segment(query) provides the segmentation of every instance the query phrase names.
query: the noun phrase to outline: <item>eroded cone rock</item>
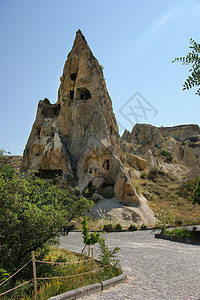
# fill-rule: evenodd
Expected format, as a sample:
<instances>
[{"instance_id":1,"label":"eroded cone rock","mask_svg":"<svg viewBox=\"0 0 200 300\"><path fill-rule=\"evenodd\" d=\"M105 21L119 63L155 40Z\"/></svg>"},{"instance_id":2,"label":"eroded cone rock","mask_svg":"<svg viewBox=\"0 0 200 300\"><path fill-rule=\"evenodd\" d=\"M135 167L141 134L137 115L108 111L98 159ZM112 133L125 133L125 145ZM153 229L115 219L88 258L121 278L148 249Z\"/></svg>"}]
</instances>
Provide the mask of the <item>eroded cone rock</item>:
<instances>
[{"instance_id":1,"label":"eroded cone rock","mask_svg":"<svg viewBox=\"0 0 200 300\"><path fill-rule=\"evenodd\" d=\"M93 55L80 29L76 34L76 36L73 47L67 58L62 75L56 104L51 104L48 99L39 101L36 119L33 125L31 133L24 151L23 162L23 170L34 169L39 171L39 176L46 178L50 178L54 176L63 174L65 179L69 184L78 185L81 192L90 187L95 187L97 182L97 178L103 178L104 181L101 188L104 192L107 191L111 195L113 191L116 198L123 201L140 205L140 200L132 183L121 162L122 151L121 140L118 131L117 123L113 112L111 99L107 91L102 69L96 59Z\"/></svg>"}]
</instances>

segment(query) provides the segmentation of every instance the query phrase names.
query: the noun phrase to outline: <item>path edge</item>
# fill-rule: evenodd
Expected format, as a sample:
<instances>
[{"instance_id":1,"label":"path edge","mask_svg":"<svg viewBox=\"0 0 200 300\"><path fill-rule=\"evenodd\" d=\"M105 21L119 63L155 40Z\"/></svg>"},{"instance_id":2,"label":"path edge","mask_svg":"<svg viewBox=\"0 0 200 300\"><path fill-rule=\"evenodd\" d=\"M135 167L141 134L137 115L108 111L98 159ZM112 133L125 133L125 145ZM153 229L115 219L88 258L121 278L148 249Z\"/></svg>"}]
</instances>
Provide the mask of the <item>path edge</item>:
<instances>
[{"instance_id":1,"label":"path edge","mask_svg":"<svg viewBox=\"0 0 200 300\"><path fill-rule=\"evenodd\" d=\"M126 272L122 272L122 274L120 275L107 280L103 281L102 282L90 285L75 289L76 290L69 291L65 293L49 298L48 300L70 300L79 299L83 297L88 296L92 294L106 290L116 285L121 283L125 280L127 279L127 274Z\"/></svg>"}]
</instances>

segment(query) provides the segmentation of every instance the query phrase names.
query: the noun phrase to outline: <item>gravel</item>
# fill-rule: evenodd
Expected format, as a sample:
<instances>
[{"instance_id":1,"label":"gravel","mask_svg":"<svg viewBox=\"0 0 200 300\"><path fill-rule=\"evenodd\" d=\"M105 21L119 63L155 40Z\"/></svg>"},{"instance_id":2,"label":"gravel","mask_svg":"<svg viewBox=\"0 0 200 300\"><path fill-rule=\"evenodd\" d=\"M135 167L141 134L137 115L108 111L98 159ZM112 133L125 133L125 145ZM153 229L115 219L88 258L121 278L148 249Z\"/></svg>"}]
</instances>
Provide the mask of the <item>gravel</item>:
<instances>
[{"instance_id":1,"label":"gravel","mask_svg":"<svg viewBox=\"0 0 200 300\"><path fill-rule=\"evenodd\" d=\"M159 232L156 230L147 230L145 231L114 233L106 233L104 237L109 248L120 247L120 252L118 256L123 270L128 272L128 280L106 291L85 297L88 300L133 299L144 300L148 299L157 300L173 300L177 299L192 300L200 300L200 246L180 243L164 240L154 238L155 233ZM64 236L60 238L60 246L80 253L83 247L81 232L70 232L68 236ZM95 245L94 250L95 257L98 257L98 249Z\"/></svg>"}]
</instances>

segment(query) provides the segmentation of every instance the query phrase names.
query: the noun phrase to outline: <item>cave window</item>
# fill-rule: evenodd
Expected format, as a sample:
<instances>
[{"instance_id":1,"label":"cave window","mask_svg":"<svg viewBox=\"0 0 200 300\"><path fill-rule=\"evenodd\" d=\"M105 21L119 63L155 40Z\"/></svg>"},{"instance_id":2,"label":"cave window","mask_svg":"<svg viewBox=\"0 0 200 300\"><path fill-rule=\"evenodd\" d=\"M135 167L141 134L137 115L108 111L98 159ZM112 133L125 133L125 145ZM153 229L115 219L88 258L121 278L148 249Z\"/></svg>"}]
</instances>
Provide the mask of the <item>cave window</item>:
<instances>
[{"instance_id":1,"label":"cave window","mask_svg":"<svg viewBox=\"0 0 200 300\"><path fill-rule=\"evenodd\" d=\"M71 80L74 81L76 80L77 74L78 73L72 73L70 76Z\"/></svg>"},{"instance_id":2,"label":"cave window","mask_svg":"<svg viewBox=\"0 0 200 300\"><path fill-rule=\"evenodd\" d=\"M81 88L77 89L77 94L76 99L79 100L87 100L91 98L91 94L89 90L85 88Z\"/></svg>"},{"instance_id":3,"label":"cave window","mask_svg":"<svg viewBox=\"0 0 200 300\"><path fill-rule=\"evenodd\" d=\"M39 138L40 138L41 128L39 128L37 133Z\"/></svg>"},{"instance_id":4,"label":"cave window","mask_svg":"<svg viewBox=\"0 0 200 300\"><path fill-rule=\"evenodd\" d=\"M103 164L104 170L109 170L110 168L110 160L109 159L105 159Z\"/></svg>"},{"instance_id":5,"label":"cave window","mask_svg":"<svg viewBox=\"0 0 200 300\"><path fill-rule=\"evenodd\" d=\"M70 93L70 99L73 100L74 96L74 90L71 90Z\"/></svg>"}]
</instances>

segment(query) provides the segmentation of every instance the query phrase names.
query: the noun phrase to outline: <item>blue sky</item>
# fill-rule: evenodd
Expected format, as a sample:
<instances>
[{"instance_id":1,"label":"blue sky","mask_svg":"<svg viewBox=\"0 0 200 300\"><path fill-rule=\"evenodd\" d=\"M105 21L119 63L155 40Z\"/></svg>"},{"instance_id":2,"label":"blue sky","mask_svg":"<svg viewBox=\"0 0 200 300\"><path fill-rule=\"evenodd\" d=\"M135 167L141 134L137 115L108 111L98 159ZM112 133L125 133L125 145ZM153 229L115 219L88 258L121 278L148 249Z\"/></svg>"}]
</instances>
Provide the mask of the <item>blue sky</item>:
<instances>
[{"instance_id":1,"label":"blue sky","mask_svg":"<svg viewBox=\"0 0 200 300\"><path fill-rule=\"evenodd\" d=\"M200 43L200 0L194 0L136 0L125 0L121 1L113 0L83 0L56 0L0 0L0 37L1 41L0 54L0 146L14 155L22 155L35 118L38 101L47 97L52 103L56 103L59 82L67 55L71 49L77 29L81 29L93 53L103 67L108 91L111 97L114 111L122 134L124 128L131 130L135 123L146 123L158 126L172 126L182 124L200 124L200 97L195 95L195 90L187 91L182 91L182 85L188 74L189 68L180 64L170 62L176 57L183 56L188 53L190 37ZM146 109L142 114L141 106Z\"/></svg>"}]
</instances>

